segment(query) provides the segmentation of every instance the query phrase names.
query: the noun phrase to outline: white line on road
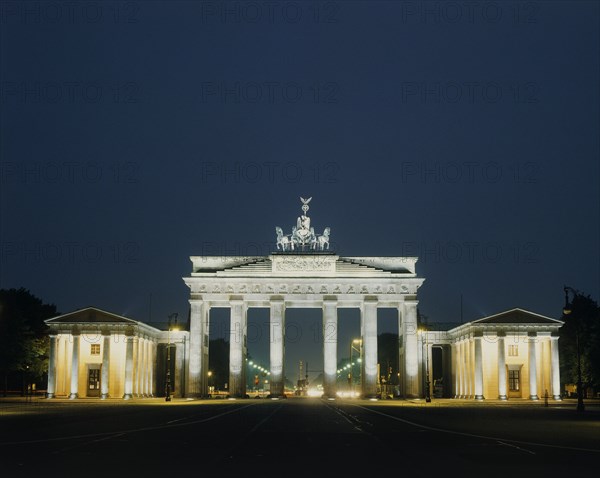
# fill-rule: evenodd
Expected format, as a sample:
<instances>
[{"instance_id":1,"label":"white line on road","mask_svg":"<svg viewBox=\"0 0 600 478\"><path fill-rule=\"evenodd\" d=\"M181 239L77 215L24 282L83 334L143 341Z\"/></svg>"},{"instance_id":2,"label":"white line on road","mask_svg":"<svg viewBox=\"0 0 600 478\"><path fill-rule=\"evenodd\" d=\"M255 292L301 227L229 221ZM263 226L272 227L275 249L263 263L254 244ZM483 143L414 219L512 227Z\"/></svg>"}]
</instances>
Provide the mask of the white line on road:
<instances>
[{"instance_id":1,"label":"white line on road","mask_svg":"<svg viewBox=\"0 0 600 478\"><path fill-rule=\"evenodd\" d=\"M594 453L600 453L600 450L568 446L547 444L495 437L481 435L438 428L420 424L407 420L362 406L360 405L350 404L348 405L358 407L373 413L388 417L388 418L408 424L412 426L442 433L446 433L482 439L514 443L524 445L544 447L571 450Z\"/></svg>"},{"instance_id":2,"label":"white line on road","mask_svg":"<svg viewBox=\"0 0 600 478\"><path fill-rule=\"evenodd\" d=\"M0 442L0 446L28 444L35 443L51 442L75 439L89 438L132 433L170 428L181 427L196 424L203 423L214 420L221 417L244 409L255 405L257 404L253 403L242 407L224 412L207 418L184 423L169 424L145 427L134 429L106 432L77 435L31 440L8 442Z\"/></svg>"},{"instance_id":3,"label":"white line on road","mask_svg":"<svg viewBox=\"0 0 600 478\"><path fill-rule=\"evenodd\" d=\"M498 441L499 444L517 449L517 450L521 451L535 455L536 453L530 450L525 449L512 444L507 443L500 441Z\"/></svg>"}]
</instances>

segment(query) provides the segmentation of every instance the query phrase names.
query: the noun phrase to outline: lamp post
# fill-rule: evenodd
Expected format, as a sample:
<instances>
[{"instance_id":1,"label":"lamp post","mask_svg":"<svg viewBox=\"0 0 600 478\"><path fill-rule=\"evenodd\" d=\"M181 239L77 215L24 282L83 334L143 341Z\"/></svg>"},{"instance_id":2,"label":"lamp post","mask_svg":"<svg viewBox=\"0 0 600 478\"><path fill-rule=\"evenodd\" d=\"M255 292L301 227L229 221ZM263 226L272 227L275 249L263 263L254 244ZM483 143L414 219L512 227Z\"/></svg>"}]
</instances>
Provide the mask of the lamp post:
<instances>
[{"instance_id":1,"label":"lamp post","mask_svg":"<svg viewBox=\"0 0 600 478\"><path fill-rule=\"evenodd\" d=\"M171 382L170 371L171 367L170 340L170 333L172 325L171 325L173 320L176 324L178 313L173 313L168 316L168 328L167 359L166 382L166 390L165 401L171 401Z\"/></svg>"},{"instance_id":2,"label":"lamp post","mask_svg":"<svg viewBox=\"0 0 600 478\"><path fill-rule=\"evenodd\" d=\"M425 345L425 400L427 403L431 402L430 386L429 367L428 339L427 333L427 329L419 329L421 337L421 346ZM423 341L423 336L426 338Z\"/></svg>"},{"instance_id":3,"label":"lamp post","mask_svg":"<svg viewBox=\"0 0 600 478\"><path fill-rule=\"evenodd\" d=\"M579 335L580 324L578 320L575 327L576 343L577 371L577 412L584 412L585 408L583 400L582 373L581 372L581 353ZM573 295L573 301L578 294L579 293L571 287L565 286L563 287L565 294L565 305L563 309L563 315L570 315L572 312L572 302L569 304L568 296L568 292L571 291Z\"/></svg>"},{"instance_id":4,"label":"lamp post","mask_svg":"<svg viewBox=\"0 0 600 478\"><path fill-rule=\"evenodd\" d=\"M359 353L359 357L360 357L362 340L360 339L353 339L350 344L350 349L349 370L349 374L348 374L350 386L350 392L352 396L353 390L353 367L352 356L353 350L357 351ZM355 344L359 345L359 349L355 348L354 345Z\"/></svg>"}]
</instances>

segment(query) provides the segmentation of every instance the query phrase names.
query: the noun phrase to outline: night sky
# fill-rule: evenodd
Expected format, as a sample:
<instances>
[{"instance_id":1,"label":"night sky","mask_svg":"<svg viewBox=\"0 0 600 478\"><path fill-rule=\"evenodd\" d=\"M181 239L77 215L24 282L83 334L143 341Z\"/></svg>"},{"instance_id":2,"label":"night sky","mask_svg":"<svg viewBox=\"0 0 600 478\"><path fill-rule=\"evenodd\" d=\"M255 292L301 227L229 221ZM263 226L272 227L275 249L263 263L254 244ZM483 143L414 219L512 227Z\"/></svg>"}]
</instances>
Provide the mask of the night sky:
<instances>
[{"instance_id":1,"label":"night sky","mask_svg":"<svg viewBox=\"0 0 600 478\"><path fill-rule=\"evenodd\" d=\"M1 2L1 121L0 288L24 287L64 312L91 305L143 321L164 322L172 311L187 319L189 292L181 278L191 273L190 255L265 255L274 250L275 225L289 233L301 211L299 197L313 197L309 214L317 233L329 225L336 251L343 255L420 256L416 271L426 280L420 291L420 310L433 322L460 322L461 295L465 322L517 306L559 319L566 285L600 298L599 96L599 3L590 1L489 2L347 1L243 2L195 1L179 2ZM298 359L308 360L310 370L322 367L319 336L320 311L306 309L287 313L297 338L288 330L286 367L295 370ZM268 365L267 310L250 312L249 354ZM358 311L345 311L340 320L340 357L347 356L351 338L358 334ZM226 311L214 313L212 337L225 335ZM397 331L394 312L382 311L379 322L381 331Z\"/></svg>"}]
</instances>

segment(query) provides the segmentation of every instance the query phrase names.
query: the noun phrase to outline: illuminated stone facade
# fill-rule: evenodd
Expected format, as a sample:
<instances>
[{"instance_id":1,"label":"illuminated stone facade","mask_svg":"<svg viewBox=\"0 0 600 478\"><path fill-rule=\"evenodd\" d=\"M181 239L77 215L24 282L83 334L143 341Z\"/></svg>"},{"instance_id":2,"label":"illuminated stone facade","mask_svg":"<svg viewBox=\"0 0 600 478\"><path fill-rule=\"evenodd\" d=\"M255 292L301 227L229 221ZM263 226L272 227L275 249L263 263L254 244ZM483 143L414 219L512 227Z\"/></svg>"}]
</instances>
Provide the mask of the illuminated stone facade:
<instances>
[{"instance_id":1,"label":"illuminated stone facade","mask_svg":"<svg viewBox=\"0 0 600 478\"><path fill-rule=\"evenodd\" d=\"M402 395L408 397L418 398L422 392L419 377L417 334L417 291L425 279L418 278L415 269L417 259L410 257L342 257L332 253L320 252L297 253L281 252L267 256L245 257L232 256L220 257L192 257L192 275L183 279L190 289L191 318L190 327L190 354L187 396L202 397L208 395L208 333L210 308L225 307L231 310L230 365L229 394L240 398L246 395L245 360L246 356L247 310L253 307L261 307L270 309L270 391L272 396L280 396L284 394L285 312L291 308L317 308L323 311L324 394L328 397L336 397L338 308L356 308L360 310L362 348L362 396L373 397L378 394L377 339L377 310L380 306L398 310L398 323L403 342L401 361Z\"/></svg>"},{"instance_id":2,"label":"illuminated stone facade","mask_svg":"<svg viewBox=\"0 0 600 478\"><path fill-rule=\"evenodd\" d=\"M522 398L534 400L547 397L559 400L561 395L559 370L558 331L564 322L517 308L464 324L447 331L418 331L420 380L426 391L427 375L434 377L433 348L441 348L441 356L445 394L457 398L471 398L479 400L486 398L499 399Z\"/></svg>"},{"instance_id":3,"label":"illuminated stone facade","mask_svg":"<svg viewBox=\"0 0 600 478\"><path fill-rule=\"evenodd\" d=\"M185 386L185 361L188 332L182 331L162 331L143 323L95 308L89 307L46 320L50 330L48 382L47 394L48 398L117 398L130 399L136 397L150 397L156 394L157 351L160 344L171 344L174 374L172 385L175 395L181 394Z\"/></svg>"},{"instance_id":4,"label":"illuminated stone facade","mask_svg":"<svg viewBox=\"0 0 600 478\"><path fill-rule=\"evenodd\" d=\"M406 398L423 398L429 395L478 400L519 398L536 400L545 397L560 399L558 332L563 322L520 309L514 309L442 331L419 329L417 322L417 291L424 281L415 274L416 258L390 257L343 257L325 252L301 253L282 252L263 257L192 257L193 273L183 281L190 287L190 331L162 331L138 321L90 307L47 320L51 332L47 397L92 398L130 398L164 395L167 364L166 345L170 345L170 390L173 395L196 398L208 396L209 315L212 307L230 308L230 355L229 394L233 397L246 397L247 314L251 307L269 308L270 392L274 397L284 395L285 327L286 310L293 308L321 308L323 324L324 395L331 398L336 396L338 353L338 309L355 308L360 310L361 396L374 397L379 394L377 351L377 312L379 307L396 308L399 334L399 396Z\"/></svg>"}]
</instances>

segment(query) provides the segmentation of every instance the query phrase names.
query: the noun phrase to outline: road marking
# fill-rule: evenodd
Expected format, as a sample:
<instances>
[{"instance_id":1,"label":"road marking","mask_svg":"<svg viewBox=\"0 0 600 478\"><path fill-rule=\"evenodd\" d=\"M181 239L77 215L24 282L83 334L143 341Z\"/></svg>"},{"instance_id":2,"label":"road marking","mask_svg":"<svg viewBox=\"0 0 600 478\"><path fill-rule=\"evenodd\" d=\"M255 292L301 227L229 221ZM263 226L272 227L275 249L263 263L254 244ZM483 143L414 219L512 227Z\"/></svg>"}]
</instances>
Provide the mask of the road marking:
<instances>
[{"instance_id":1,"label":"road marking","mask_svg":"<svg viewBox=\"0 0 600 478\"><path fill-rule=\"evenodd\" d=\"M168 424L179 422L183 420L189 419L190 418L197 417L200 415L204 415L202 414L195 414L193 415L192 415L169 421L165 422ZM224 406L228 409L234 408L234 406L232 405L226 405L228 406Z\"/></svg>"},{"instance_id":2,"label":"road marking","mask_svg":"<svg viewBox=\"0 0 600 478\"><path fill-rule=\"evenodd\" d=\"M348 414L340 409L336 407L328 405L326 405L327 407L331 409L339 415L357 430L364 433L364 430L353 421L347 416ZM357 418L356 421L358 421Z\"/></svg>"},{"instance_id":3,"label":"road marking","mask_svg":"<svg viewBox=\"0 0 600 478\"><path fill-rule=\"evenodd\" d=\"M282 404L281 404L267 416L260 421L247 433L245 438L246 438L251 435L255 432L268 420L277 412L282 408Z\"/></svg>"},{"instance_id":4,"label":"road marking","mask_svg":"<svg viewBox=\"0 0 600 478\"><path fill-rule=\"evenodd\" d=\"M547 444L541 443L495 437L488 436L456 431L433 427L417 423L394 416L359 405L353 404L347 404L350 406L358 407L373 413L388 417L394 420L399 421L412 426L442 433L446 433L482 439L507 442L523 445L535 446L559 449L596 453L600 453L600 450L568 446Z\"/></svg>"},{"instance_id":5,"label":"road marking","mask_svg":"<svg viewBox=\"0 0 600 478\"><path fill-rule=\"evenodd\" d=\"M99 437L106 437L110 435L125 434L179 427L208 422L224 416L244 409L256 405L256 402L236 409L230 410L224 412L207 418L184 423L168 424L145 427L134 429L105 432L77 435L31 440L8 442L0 442L0 446L13 445L61 441L75 439Z\"/></svg>"},{"instance_id":6,"label":"road marking","mask_svg":"<svg viewBox=\"0 0 600 478\"><path fill-rule=\"evenodd\" d=\"M514 448L521 451L535 455L536 453L530 450L525 449L511 444L500 441L498 441L498 443L504 446L506 446Z\"/></svg>"},{"instance_id":7,"label":"road marking","mask_svg":"<svg viewBox=\"0 0 600 478\"><path fill-rule=\"evenodd\" d=\"M234 459L237 455L237 450L242 447L244 442L254 433L265 423L277 412L282 408L283 404L281 402L278 407L277 407L269 414L252 427L249 431L234 443L232 447L226 452L222 458L222 460L226 459L230 460Z\"/></svg>"},{"instance_id":8,"label":"road marking","mask_svg":"<svg viewBox=\"0 0 600 478\"><path fill-rule=\"evenodd\" d=\"M76 448L83 446L87 446L87 445L104 441L124 435L122 433L118 433L107 436L86 442L75 443L74 445L62 448L53 452L53 454L58 454L62 453L66 451L70 451Z\"/></svg>"}]
</instances>

